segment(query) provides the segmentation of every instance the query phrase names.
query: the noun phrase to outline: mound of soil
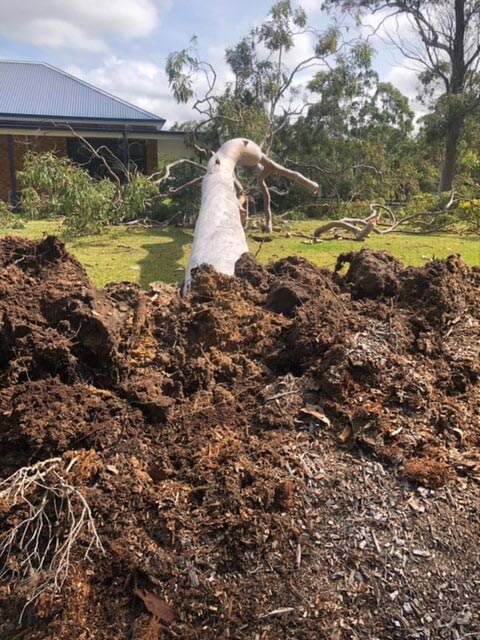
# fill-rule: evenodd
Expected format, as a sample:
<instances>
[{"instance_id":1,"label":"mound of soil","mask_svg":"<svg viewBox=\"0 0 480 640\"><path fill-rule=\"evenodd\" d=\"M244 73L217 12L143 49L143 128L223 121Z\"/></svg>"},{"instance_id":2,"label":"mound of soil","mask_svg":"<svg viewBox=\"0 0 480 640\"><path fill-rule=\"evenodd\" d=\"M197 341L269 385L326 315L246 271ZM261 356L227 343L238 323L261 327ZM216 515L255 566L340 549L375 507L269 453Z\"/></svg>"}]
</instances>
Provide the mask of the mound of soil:
<instances>
[{"instance_id":1,"label":"mound of soil","mask_svg":"<svg viewBox=\"0 0 480 640\"><path fill-rule=\"evenodd\" d=\"M340 256L335 275L294 256L263 268L249 254L239 259L235 277L223 276L204 266L195 272L190 298L183 301L175 287L157 284L147 293L125 282L97 290L56 237L36 243L8 237L0 245L0 638L43 639L321 640L452 639L480 637L480 272L467 268L457 256L408 270L386 253L365 250Z\"/></svg>"}]
</instances>

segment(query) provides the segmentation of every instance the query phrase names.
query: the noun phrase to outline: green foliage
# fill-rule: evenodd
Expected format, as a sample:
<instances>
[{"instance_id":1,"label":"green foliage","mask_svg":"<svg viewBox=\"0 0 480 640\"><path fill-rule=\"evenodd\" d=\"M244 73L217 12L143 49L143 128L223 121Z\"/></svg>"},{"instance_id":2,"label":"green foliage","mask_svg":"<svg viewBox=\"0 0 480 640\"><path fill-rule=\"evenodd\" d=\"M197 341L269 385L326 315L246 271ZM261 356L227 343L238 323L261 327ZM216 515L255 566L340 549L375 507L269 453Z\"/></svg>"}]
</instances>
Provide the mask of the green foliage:
<instances>
[{"instance_id":1,"label":"green foliage","mask_svg":"<svg viewBox=\"0 0 480 640\"><path fill-rule=\"evenodd\" d=\"M330 214L328 217L332 219L340 219L344 217L363 219L372 213L369 207L369 203L365 200L359 199L360 200L349 202L337 202L333 203Z\"/></svg>"},{"instance_id":2,"label":"green foliage","mask_svg":"<svg viewBox=\"0 0 480 640\"><path fill-rule=\"evenodd\" d=\"M5 229L21 229L25 227L25 223L18 215L13 213L11 209L10 205L2 200L0 200L0 228Z\"/></svg>"},{"instance_id":3,"label":"green foliage","mask_svg":"<svg viewBox=\"0 0 480 640\"><path fill-rule=\"evenodd\" d=\"M419 97L432 110L423 121L427 136L434 143L442 143L443 149L439 185L440 190L451 190L454 185L461 141L467 136L472 119L477 120L480 112L480 84L478 71L480 62L480 5L478 0L390 0L324 0L324 7L338 7L353 14L359 25L361 16L368 12L374 13L381 10L383 14L382 24L400 14L407 17L410 28L403 32L397 28L395 34L393 29L389 38L405 58L413 60L419 69L418 76L420 88Z\"/></svg>"},{"instance_id":4,"label":"green foliage","mask_svg":"<svg viewBox=\"0 0 480 640\"><path fill-rule=\"evenodd\" d=\"M222 134L225 139L240 137L245 137L259 143L264 139L268 129L268 119L265 111L259 103L247 92L241 97L232 93L229 88L220 99L218 105L218 115L221 119L222 125Z\"/></svg>"},{"instance_id":5,"label":"green foliage","mask_svg":"<svg viewBox=\"0 0 480 640\"><path fill-rule=\"evenodd\" d=\"M439 198L437 195L429 193L420 193L422 194L417 194L410 198L403 208L405 215L408 215L416 213L428 212L432 212L439 209Z\"/></svg>"},{"instance_id":6,"label":"green foliage","mask_svg":"<svg viewBox=\"0 0 480 640\"><path fill-rule=\"evenodd\" d=\"M339 33L338 29L334 27L330 27L323 33L319 35L317 42L315 50L318 56L324 56L335 53L337 50L338 41L339 37Z\"/></svg>"},{"instance_id":7,"label":"green foliage","mask_svg":"<svg viewBox=\"0 0 480 640\"><path fill-rule=\"evenodd\" d=\"M452 204L452 195L449 191L438 195L425 193L415 195L397 212L400 217L429 212L435 215L424 219L420 218L415 220L411 223L414 229L422 229L429 232L448 231L455 231L463 233L473 233L478 234L480 230L480 199L478 195L478 189L476 189L477 197L470 197L463 195L455 197Z\"/></svg>"},{"instance_id":8,"label":"green foliage","mask_svg":"<svg viewBox=\"0 0 480 640\"><path fill-rule=\"evenodd\" d=\"M420 97L429 110L414 132L414 116L407 98L391 83L381 82L373 65L374 51L365 39L352 37L352 20L335 20L320 33L310 22L299 1L276 0L264 21L226 50L226 58L234 79L223 88L216 86L212 67L199 57L195 38L188 48L169 54L166 69L175 98L181 103L196 97L196 109L204 117L202 147L215 149L228 138L245 136L261 144L265 152L281 162L290 161L320 184L322 198L340 201L377 200L411 203L415 195L451 189L451 167L456 164L455 188L464 192L464 186L480 182L480 77L478 73L480 58L480 10L477 0L454 3L449 0L327 0L318 4L330 9L339 8L358 19L373 11L408 15L412 29L392 31L392 38L403 51L413 52L422 69L418 74ZM297 45L297 36L307 33L311 36L312 54L297 66L288 65L286 53ZM276 196L274 205L283 209L298 209L305 202L306 192L290 187L289 196ZM194 80L209 77L206 96L196 95ZM285 188L284 181L271 177L269 183ZM454 46L455 33L463 38L463 47ZM300 68L303 86L296 74ZM191 131L199 126L188 123ZM309 105L308 114L302 105Z\"/></svg>"},{"instance_id":9,"label":"green foliage","mask_svg":"<svg viewBox=\"0 0 480 640\"><path fill-rule=\"evenodd\" d=\"M196 54L196 37L191 40L189 47L179 51L170 53L167 57L166 66L165 68L171 89L177 102L182 103L186 103L193 97L194 93L192 87L193 81L192 74L199 69L199 61Z\"/></svg>"},{"instance_id":10,"label":"green foliage","mask_svg":"<svg viewBox=\"0 0 480 640\"><path fill-rule=\"evenodd\" d=\"M283 49L288 52L293 46L294 42L294 28L297 27L303 30L307 25L307 17L305 11L300 7L293 9L292 4L289 0L277 0L270 10L269 15L269 19L262 24L257 31L259 42L263 43L268 50L272 52L277 52Z\"/></svg>"},{"instance_id":11,"label":"green foliage","mask_svg":"<svg viewBox=\"0 0 480 640\"><path fill-rule=\"evenodd\" d=\"M124 222L133 220L145 213L149 212L153 201L157 198L159 190L157 185L150 180L146 175L137 172L130 175L128 180L121 188L120 198L115 203L115 207L116 213L114 219L115 222Z\"/></svg>"},{"instance_id":12,"label":"green foliage","mask_svg":"<svg viewBox=\"0 0 480 640\"><path fill-rule=\"evenodd\" d=\"M177 102L186 102L194 98L194 108L202 117L201 129L203 142L213 150L229 137L236 135L249 137L263 145L266 151L270 151L276 133L289 123L296 110L289 103L291 99L300 95L301 85L296 84L297 75L303 70L331 56L338 46L339 30L330 27L321 35L309 24L306 13L300 5L295 6L290 0L277 0L271 8L265 21L241 39L237 44L226 49L225 58L235 79L222 88L216 86L217 77L211 65L199 57L195 38L189 47L169 54L166 65L166 71L173 94ZM294 46L296 37L308 33L314 34L317 41L316 47L312 47L311 55L295 66L286 64L286 55ZM195 93L195 81L200 78L203 87L207 82L207 90L202 96Z\"/></svg>"},{"instance_id":13,"label":"green foliage","mask_svg":"<svg viewBox=\"0 0 480 640\"><path fill-rule=\"evenodd\" d=\"M186 226L193 225L200 207L201 194L201 190L198 184L185 190L178 195L164 198L160 200L156 200L150 211L150 215L154 220L171 221ZM169 189L177 189L194 179L202 175L202 170L189 164L179 164L172 172L171 176L167 183L162 183L161 188L164 193ZM161 172L165 165L160 165L159 170Z\"/></svg>"},{"instance_id":14,"label":"green foliage","mask_svg":"<svg viewBox=\"0 0 480 640\"><path fill-rule=\"evenodd\" d=\"M67 233L73 236L98 233L111 224L131 220L145 213L158 192L158 188L147 177L137 173L130 175L125 183L120 185L108 179L96 180L84 170L71 162L68 158L58 156L51 152L43 153L28 152L24 158L24 170L18 173L19 182L22 187L21 198L21 210L30 219L61 218Z\"/></svg>"},{"instance_id":15,"label":"green foliage","mask_svg":"<svg viewBox=\"0 0 480 640\"><path fill-rule=\"evenodd\" d=\"M465 195L459 196L452 201L452 193L446 192L441 194L423 193L418 193L410 197L400 206L392 206L397 219L418 215L402 226L402 230L433 233L451 231L469 234L480 234L480 192L476 188L477 197ZM299 220L311 217L317 219L324 218L330 220L336 220L344 218L365 219L371 212L369 201L359 199L348 202L335 200L325 201L314 207L309 207L300 213L295 210L287 217L291 220ZM389 224L388 214L380 210L382 217L382 222Z\"/></svg>"},{"instance_id":16,"label":"green foliage","mask_svg":"<svg viewBox=\"0 0 480 640\"><path fill-rule=\"evenodd\" d=\"M456 131L462 134L452 142L457 166L456 189L464 193L467 186L480 183L480 127L479 110L480 80L476 70L480 52L478 45L480 11L477 0L465 0L463 19L450 0L347 0L324 0L323 7L339 8L359 19L367 13L381 9L392 14L402 13L408 15L413 28L407 33L396 32L399 44L410 38L406 51L416 51L424 68L418 75L423 102L431 109L414 132L414 116L407 98L392 83L381 82L373 66L374 51L365 40L343 37L352 25L340 30L337 19L321 33L313 27L301 5L289 0L276 0L262 23L226 51L226 59L235 79L220 91L211 81L205 97L197 96L197 110L206 118L204 146L216 148L226 139L239 136L248 137L263 145L264 150L281 162L295 166L320 184L321 201L305 203L306 195L302 189L290 186L288 196L274 196L274 207L317 215L363 217L369 213L367 203L373 201L393 202L406 214L441 209L445 202L435 196L440 182L444 191L451 188L446 140ZM194 78L214 70L199 58L195 39L189 48L170 54L167 63L167 73L176 99L182 103L194 97ZM432 228L474 228L478 192L429 223ZM314 42L312 56L293 69L285 63L285 54L295 46L297 35L310 33ZM304 90L294 78L299 67L310 93L308 113L301 110L292 117L291 103L300 105ZM469 51L470 59L461 62L459 50L452 46L455 28L464 37L465 53ZM284 179L273 177L268 181L282 190L286 187ZM310 79L305 81L306 69L310 69Z\"/></svg>"},{"instance_id":17,"label":"green foliage","mask_svg":"<svg viewBox=\"0 0 480 640\"><path fill-rule=\"evenodd\" d=\"M64 218L66 230L73 235L80 235L88 233L97 233L114 220L115 215L113 203L116 189L114 183L106 180L96 181L85 171L71 163L68 158L60 157L50 152L37 154L30 152L24 157L24 169L19 174L19 181L23 188L21 196L21 208L25 215L32 219L53 217Z\"/></svg>"},{"instance_id":18,"label":"green foliage","mask_svg":"<svg viewBox=\"0 0 480 640\"><path fill-rule=\"evenodd\" d=\"M341 200L376 199L380 198L402 200L419 191L422 175L416 155L416 146L411 137L414 115L409 107L408 100L392 84L380 82L377 74L372 67L372 49L364 43L357 43L348 52L340 51L335 58L335 64L329 69L317 72L309 83L309 90L319 97L310 108L307 115L283 132L281 141L288 154L288 158L312 167L309 176L320 183L322 196Z\"/></svg>"},{"instance_id":19,"label":"green foliage","mask_svg":"<svg viewBox=\"0 0 480 640\"><path fill-rule=\"evenodd\" d=\"M463 229L467 233L480 233L480 198L475 198L471 199L461 199L456 210L457 218Z\"/></svg>"}]
</instances>

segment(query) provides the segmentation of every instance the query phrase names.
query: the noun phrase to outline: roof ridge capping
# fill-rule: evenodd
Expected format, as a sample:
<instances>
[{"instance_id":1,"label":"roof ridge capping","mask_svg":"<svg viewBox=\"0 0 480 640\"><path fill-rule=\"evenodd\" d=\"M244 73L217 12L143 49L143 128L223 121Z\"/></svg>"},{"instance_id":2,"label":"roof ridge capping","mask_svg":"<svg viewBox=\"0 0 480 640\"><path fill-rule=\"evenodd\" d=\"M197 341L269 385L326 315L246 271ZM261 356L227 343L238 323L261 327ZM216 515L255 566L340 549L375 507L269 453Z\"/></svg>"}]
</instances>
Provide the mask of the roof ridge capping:
<instances>
[{"instance_id":1,"label":"roof ridge capping","mask_svg":"<svg viewBox=\"0 0 480 640\"><path fill-rule=\"evenodd\" d=\"M127 107L144 116L143 121L154 121L160 124L160 129L165 124L166 119L154 114L108 92L95 86L84 80L46 62L42 61L16 60L10 59L0 59L0 65L6 63L42 66L55 72L93 91Z\"/></svg>"}]
</instances>

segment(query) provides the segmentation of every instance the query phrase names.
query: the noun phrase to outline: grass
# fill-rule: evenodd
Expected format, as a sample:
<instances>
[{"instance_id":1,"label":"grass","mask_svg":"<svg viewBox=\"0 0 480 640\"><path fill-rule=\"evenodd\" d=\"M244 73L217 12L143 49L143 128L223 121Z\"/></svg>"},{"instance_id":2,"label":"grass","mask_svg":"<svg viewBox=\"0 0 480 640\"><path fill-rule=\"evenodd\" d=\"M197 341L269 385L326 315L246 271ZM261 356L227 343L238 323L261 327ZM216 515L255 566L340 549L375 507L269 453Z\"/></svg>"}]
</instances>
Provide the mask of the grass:
<instances>
[{"instance_id":1,"label":"grass","mask_svg":"<svg viewBox=\"0 0 480 640\"><path fill-rule=\"evenodd\" d=\"M152 281L162 280L169 283L181 281L187 263L193 231L171 227L164 229L136 229L114 228L101 235L66 240L67 247L84 265L92 280L98 286L103 286L108 282L125 280L138 283L145 287ZM480 240L475 237L462 237L451 234L427 235L422 236L402 234L383 236L374 235L363 243L346 240L333 240L318 244L305 244L306 239L295 237L288 238L278 234L273 234L273 241L260 244L249 238L250 250L264 263L291 255L301 255L317 265L332 268L339 253L349 251L356 251L363 247L387 250L407 266L418 266L433 258L444 258L453 253L460 253L466 263L472 266L480 264ZM48 234L61 234L57 221L30 221L23 230L0 229L0 236L15 235L31 239L38 239ZM288 231L295 232L312 233L319 222L312 220L308 221L288 222Z\"/></svg>"}]
</instances>

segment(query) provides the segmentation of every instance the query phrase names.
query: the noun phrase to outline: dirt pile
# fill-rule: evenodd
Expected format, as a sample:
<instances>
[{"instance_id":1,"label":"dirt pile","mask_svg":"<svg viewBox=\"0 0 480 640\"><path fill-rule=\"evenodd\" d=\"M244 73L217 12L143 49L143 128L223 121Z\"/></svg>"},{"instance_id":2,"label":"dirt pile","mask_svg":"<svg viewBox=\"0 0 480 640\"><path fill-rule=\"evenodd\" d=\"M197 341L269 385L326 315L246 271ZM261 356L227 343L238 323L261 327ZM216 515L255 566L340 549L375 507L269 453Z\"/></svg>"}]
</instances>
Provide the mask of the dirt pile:
<instances>
[{"instance_id":1,"label":"dirt pile","mask_svg":"<svg viewBox=\"0 0 480 640\"><path fill-rule=\"evenodd\" d=\"M294 256L263 268L250 255L240 258L234 279L201 267L195 274L190 299L182 301L176 288L157 284L147 294L132 284L118 283L96 291L80 265L54 237L38 243L9 238L0 242L0 477L4 480L27 464L34 470L16 477L18 491L12 495L12 479L0 485L0 637L41 639L152 640L156 638L270 640L447 638L480 637L480 272L467 268L457 256L408 270L387 254L367 251L340 256L335 275ZM34 465L52 457L51 467ZM66 557L60 553L73 538Z\"/></svg>"}]
</instances>

